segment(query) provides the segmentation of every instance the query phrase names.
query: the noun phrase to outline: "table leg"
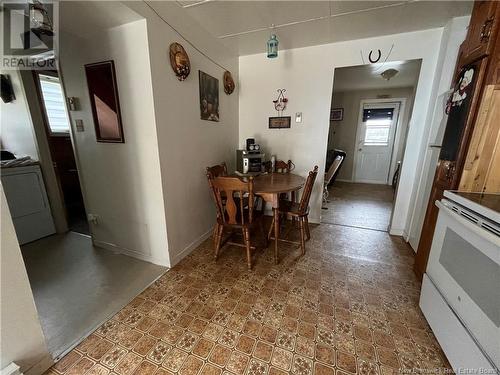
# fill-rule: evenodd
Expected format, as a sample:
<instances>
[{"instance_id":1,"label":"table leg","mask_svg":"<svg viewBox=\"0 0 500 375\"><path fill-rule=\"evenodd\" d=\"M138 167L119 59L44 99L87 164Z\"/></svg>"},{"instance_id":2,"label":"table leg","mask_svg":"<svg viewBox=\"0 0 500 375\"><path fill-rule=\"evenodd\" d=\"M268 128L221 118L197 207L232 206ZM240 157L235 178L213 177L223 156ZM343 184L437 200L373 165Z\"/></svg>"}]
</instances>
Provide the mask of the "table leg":
<instances>
[{"instance_id":1,"label":"table leg","mask_svg":"<svg viewBox=\"0 0 500 375\"><path fill-rule=\"evenodd\" d=\"M279 264L278 245L278 241L280 228L279 217L279 212L278 207L274 208L273 207L274 217L274 232L275 238L274 237L275 256L275 264Z\"/></svg>"}]
</instances>

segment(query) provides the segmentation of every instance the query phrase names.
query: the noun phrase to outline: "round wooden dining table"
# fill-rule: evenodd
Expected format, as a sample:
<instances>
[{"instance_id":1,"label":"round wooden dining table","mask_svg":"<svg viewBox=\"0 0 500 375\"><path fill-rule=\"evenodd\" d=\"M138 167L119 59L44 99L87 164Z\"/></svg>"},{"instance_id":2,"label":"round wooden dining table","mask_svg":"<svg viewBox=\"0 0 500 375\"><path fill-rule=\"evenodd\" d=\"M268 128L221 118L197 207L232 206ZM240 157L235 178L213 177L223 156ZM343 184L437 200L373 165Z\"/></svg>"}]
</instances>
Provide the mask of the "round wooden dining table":
<instances>
[{"instance_id":1,"label":"round wooden dining table","mask_svg":"<svg viewBox=\"0 0 500 375\"><path fill-rule=\"evenodd\" d=\"M278 243L280 223L279 220L279 195L283 193L295 192L301 189L304 185L306 180L304 177L291 173L273 173L269 174L264 174L254 177L254 194L262 197L264 201L270 204L273 209L274 221L274 226L275 238L274 236L275 263L278 264Z\"/></svg>"}]
</instances>

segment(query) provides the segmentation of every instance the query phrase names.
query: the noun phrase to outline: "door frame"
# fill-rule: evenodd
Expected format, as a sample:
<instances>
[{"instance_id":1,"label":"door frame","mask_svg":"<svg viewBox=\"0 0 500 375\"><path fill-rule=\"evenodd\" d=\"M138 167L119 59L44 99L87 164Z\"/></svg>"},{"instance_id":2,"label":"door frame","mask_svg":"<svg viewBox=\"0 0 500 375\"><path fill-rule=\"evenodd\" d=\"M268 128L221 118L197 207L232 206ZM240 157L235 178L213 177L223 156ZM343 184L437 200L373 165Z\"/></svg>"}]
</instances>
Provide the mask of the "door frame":
<instances>
[{"instance_id":1,"label":"door frame","mask_svg":"<svg viewBox=\"0 0 500 375\"><path fill-rule=\"evenodd\" d=\"M354 148L353 168L352 169L351 181L361 183L366 183L390 185L391 179L390 177L394 174L396 167L396 156L400 148L395 146L400 142L402 135L401 123L405 114L407 98L398 97L398 98L368 99L363 99L360 101ZM398 117L395 127L392 148L390 158L389 173L385 183L370 182L366 181L355 181L357 162L359 157L358 146L362 123L363 115L363 109L365 104L382 104L384 103L399 103L399 110ZM406 141L403 146L405 148Z\"/></svg>"}]
</instances>

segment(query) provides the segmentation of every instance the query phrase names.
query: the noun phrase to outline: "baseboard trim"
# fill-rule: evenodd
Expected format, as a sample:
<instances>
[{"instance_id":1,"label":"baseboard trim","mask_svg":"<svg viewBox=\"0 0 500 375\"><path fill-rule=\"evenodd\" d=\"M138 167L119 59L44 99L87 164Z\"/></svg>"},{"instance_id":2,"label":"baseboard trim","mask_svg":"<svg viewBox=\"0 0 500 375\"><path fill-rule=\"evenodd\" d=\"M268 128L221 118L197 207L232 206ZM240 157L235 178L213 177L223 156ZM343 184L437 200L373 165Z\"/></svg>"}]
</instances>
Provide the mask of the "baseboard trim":
<instances>
[{"instance_id":1,"label":"baseboard trim","mask_svg":"<svg viewBox=\"0 0 500 375\"><path fill-rule=\"evenodd\" d=\"M158 265L171 268L168 259L159 259L152 256L148 254L144 254L137 251L120 247L115 244L104 241L101 241L93 239L92 241L95 246L98 247L125 255L141 260Z\"/></svg>"},{"instance_id":2,"label":"baseboard trim","mask_svg":"<svg viewBox=\"0 0 500 375\"><path fill-rule=\"evenodd\" d=\"M353 180L351 179L337 179L339 178L335 179L335 181L344 182L353 182Z\"/></svg>"},{"instance_id":3,"label":"baseboard trim","mask_svg":"<svg viewBox=\"0 0 500 375\"><path fill-rule=\"evenodd\" d=\"M28 369L23 371L23 375L40 375L45 373L55 362L51 355L47 353L47 354L40 358L41 359L31 367Z\"/></svg>"},{"instance_id":4,"label":"baseboard trim","mask_svg":"<svg viewBox=\"0 0 500 375\"><path fill-rule=\"evenodd\" d=\"M203 242L212 235L213 231L213 229L209 229L206 233L202 234L199 238L196 239L179 253L172 257L170 260L171 267L173 267L194 250Z\"/></svg>"}]
</instances>

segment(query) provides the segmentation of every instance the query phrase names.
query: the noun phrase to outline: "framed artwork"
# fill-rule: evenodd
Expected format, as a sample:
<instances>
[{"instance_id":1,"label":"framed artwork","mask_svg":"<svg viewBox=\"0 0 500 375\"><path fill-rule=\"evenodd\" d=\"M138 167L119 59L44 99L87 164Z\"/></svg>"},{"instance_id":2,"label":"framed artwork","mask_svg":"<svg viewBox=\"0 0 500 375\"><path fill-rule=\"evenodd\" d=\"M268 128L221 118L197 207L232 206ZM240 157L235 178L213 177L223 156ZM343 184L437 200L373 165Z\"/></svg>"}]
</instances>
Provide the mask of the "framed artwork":
<instances>
[{"instance_id":1,"label":"framed artwork","mask_svg":"<svg viewBox=\"0 0 500 375\"><path fill-rule=\"evenodd\" d=\"M199 85L200 105L200 109L201 119L205 120L219 122L219 80L205 73L200 70L199 73Z\"/></svg>"},{"instance_id":2,"label":"framed artwork","mask_svg":"<svg viewBox=\"0 0 500 375\"><path fill-rule=\"evenodd\" d=\"M334 108L336 109L331 109L330 120L331 121L342 121L343 119L343 112L344 112L343 108Z\"/></svg>"},{"instance_id":3,"label":"framed artwork","mask_svg":"<svg viewBox=\"0 0 500 375\"><path fill-rule=\"evenodd\" d=\"M121 117L114 62L112 60L89 64L84 65L87 79L88 88L96 135L97 142L116 143L124 143L124 137Z\"/></svg>"},{"instance_id":4,"label":"framed artwork","mask_svg":"<svg viewBox=\"0 0 500 375\"><path fill-rule=\"evenodd\" d=\"M269 129L274 129L291 128L291 118L290 116L286 116L284 117L269 117Z\"/></svg>"}]
</instances>

